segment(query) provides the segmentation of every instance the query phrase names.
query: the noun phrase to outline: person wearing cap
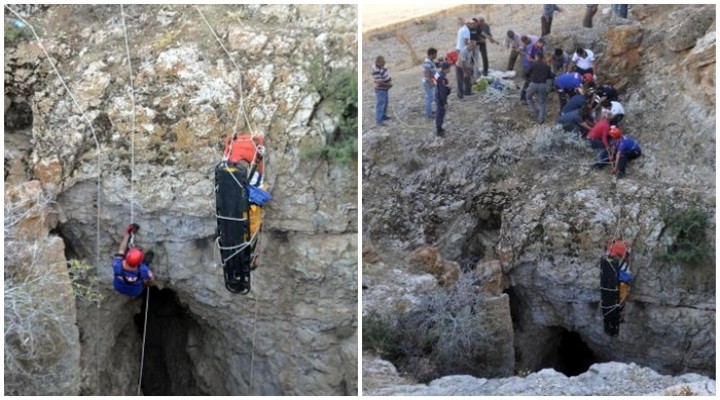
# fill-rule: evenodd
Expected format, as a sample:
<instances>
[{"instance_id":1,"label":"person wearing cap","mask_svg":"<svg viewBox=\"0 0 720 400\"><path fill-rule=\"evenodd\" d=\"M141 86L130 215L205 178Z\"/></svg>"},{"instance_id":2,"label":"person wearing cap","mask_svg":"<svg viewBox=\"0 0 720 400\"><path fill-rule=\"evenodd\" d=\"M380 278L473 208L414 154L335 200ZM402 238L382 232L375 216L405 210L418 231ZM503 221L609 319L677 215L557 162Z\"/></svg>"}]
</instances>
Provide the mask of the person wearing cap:
<instances>
[{"instance_id":1,"label":"person wearing cap","mask_svg":"<svg viewBox=\"0 0 720 400\"><path fill-rule=\"evenodd\" d=\"M602 112L607 114L611 125L619 125L620 121L624 118L624 108L621 103L607 99L601 102Z\"/></svg>"},{"instance_id":2,"label":"person wearing cap","mask_svg":"<svg viewBox=\"0 0 720 400\"><path fill-rule=\"evenodd\" d=\"M591 50L578 47L572 57L567 69L568 72L572 71L577 72L581 74L594 74L594 54Z\"/></svg>"},{"instance_id":3,"label":"person wearing cap","mask_svg":"<svg viewBox=\"0 0 720 400\"><path fill-rule=\"evenodd\" d=\"M639 158L642 154L641 148L638 142L627 135L623 135L619 127L612 126L609 133L612 138L612 146L611 151L602 151L599 156L599 161L595 165L596 168L601 168L606 164L613 163L613 169L611 172L616 175L618 179L624 178L626 173L626 167L629 161Z\"/></svg>"},{"instance_id":4,"label":"person wearing cap","mask_svg":"<svg viewBox=\"0 0 720 400\"><path fill-rule=\"evenodd\" d=\"M141 227L133 223L127 227L117 252L114 256L113 261L113 274L114 272L113 285L115 290L122 294L132 297L136 297L142 294L146 286L154 284L154 276L149 266L154 256L153 252L149 251L145 255L140 248L132 246L128 247L131 240Z\"/></svg>"},{"instance_id":5,"label":"person wearing cap","mask_svg":"<svg viewBox=\"0 0 720 400\"><path fill-rule=\"evenodd\" d=\"M451 90L447 76L451 68L451 64L444 62L442 62L434 78L436 88L435 92L436 112L435 116L436 128L436 135L442 137L443 137L445 132L442 126L443 126L447 103Z\"/></svg>"},{"instance_id":6,"label":"person wearing cap","mask_svg":"<svg viewBox=\"0 0 720 400\"><path fill-rule=\"evenodd\" d=\"M493 37L490 30L490 26L485 22L485 18L481 16L474 20L478 31L478 35L477 46L482 57L483 66L483 70L482 75L487 77L489 70L489 63L487 54L486 39L493 43L497 45L500 44ZM479 69L479 64L476 59L475 69Z\"/></svg>"},{"instance_id":7,"label":"person wearing cap","mask_svg":"<svg viewBox=\"0 0 720 400\"><path fill-rule=\"evenodd\" d=\"M523 43L521 41L521 35L516 34L513 30L507 30L507 36L505 42L505 47L511 50L509 57L507 71L513 70L518 56L522 51L524 47Z\"/></svg>"},{"instance_id":8,"label":"person wearing cap","mask_svg":"<svg viewBox=\"0 0 720 400\"><path fill-rule=\"evenodd\" d=\"M601 101L608 99L611 101L619 101L619 95L616 89L612 85L608 84L603 84L596 90L596 94L599 96Z\"/></svg>"},{"instance_id":9,"label":"person wearing cap","mask_svg":"<svg viewBox=\"0 0 720 400\"><path fill-rule=\"evenodd\" d=\"M435 98L435 86L434 79L437 67L435 61L434 61L437 56L437 50L434 48L429 48L427 52L427 57L422 64L423 72L422 84L425 94L425 99L424 116L429 119L433 119L432 108L432 103Z\"/></svg>"}]
</instances>

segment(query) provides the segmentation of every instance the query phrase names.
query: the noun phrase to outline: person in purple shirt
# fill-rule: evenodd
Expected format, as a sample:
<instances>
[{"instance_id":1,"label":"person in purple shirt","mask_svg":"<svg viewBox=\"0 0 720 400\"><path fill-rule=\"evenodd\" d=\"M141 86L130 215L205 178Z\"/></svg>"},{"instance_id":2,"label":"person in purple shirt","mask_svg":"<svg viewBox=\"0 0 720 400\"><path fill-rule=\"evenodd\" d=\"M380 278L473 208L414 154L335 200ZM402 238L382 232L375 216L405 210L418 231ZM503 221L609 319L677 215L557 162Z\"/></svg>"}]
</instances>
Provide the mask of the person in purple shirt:
<instances>
[{"instance_id":1,"label":"person in purple shirt","mask_svg":"<svg viewBox=\"0 0 720 400\"><path fill-rule=\"evenodd\" d=\"M521 42L524 44L522 61L523 71L523 76L526 76L530 68L532 63L529 57L531 51L535 44L539 39L539 37L534 35L523 35L521 38ZM526 79L522 88L521 93L520 99L521 103L527 105L526 96L526 92L530 84L530 81Z\"/></svg>"}]
</instances>

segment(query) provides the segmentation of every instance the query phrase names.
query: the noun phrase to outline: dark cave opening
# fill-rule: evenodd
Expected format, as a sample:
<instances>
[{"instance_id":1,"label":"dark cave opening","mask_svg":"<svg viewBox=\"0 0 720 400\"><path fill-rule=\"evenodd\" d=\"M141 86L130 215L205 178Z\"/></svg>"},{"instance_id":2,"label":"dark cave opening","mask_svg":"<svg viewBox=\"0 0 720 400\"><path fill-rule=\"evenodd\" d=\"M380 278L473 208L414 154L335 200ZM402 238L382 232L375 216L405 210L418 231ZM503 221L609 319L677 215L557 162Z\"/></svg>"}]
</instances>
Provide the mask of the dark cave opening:
<instances>
[{"instance_id":1,"label":"dark cave opening","mask_svg":"<svg viewBox=\"0 0 720 400\"><path fill-rule=\"evenodd\" d=\"M600 361L597 357L582 339L579 334L561 327L550 328L557 331L557 335L552 342L554 346L549 351L544 359L540 369L547 368L552 368L561 373L569 377L580 375L588 370L591 365Z\"/></svg>"},{"instance_id":2,"label":"dark cave opening","mask_svg":"<svg viewBox=\"0 0 720 400\"><path fill-rule=\"evenodd\" d=\"M188 332L198 326L192 316L178 300L176 294L170 289L159 289L153 286L149 288L149 302L143 371L141 386L144 395L203 395L198 388L195 378L193 362L188 353ZM142 339L147 296L145 296L139 313L135 315L134 319L140 342Z\"/></svg>"},{"instance_id":3,"label":"dark cave opening","mask_svg":"<svg viewBox=\"0 0 720 400\"><path fill-rule=\"evenodd\" d=\"M12 102L4 114L4 126L6 130L11 132L26 129L31 127L33 122L33 113L29 104L24 102L18 103Z\"/></svg>"}]
</instances>

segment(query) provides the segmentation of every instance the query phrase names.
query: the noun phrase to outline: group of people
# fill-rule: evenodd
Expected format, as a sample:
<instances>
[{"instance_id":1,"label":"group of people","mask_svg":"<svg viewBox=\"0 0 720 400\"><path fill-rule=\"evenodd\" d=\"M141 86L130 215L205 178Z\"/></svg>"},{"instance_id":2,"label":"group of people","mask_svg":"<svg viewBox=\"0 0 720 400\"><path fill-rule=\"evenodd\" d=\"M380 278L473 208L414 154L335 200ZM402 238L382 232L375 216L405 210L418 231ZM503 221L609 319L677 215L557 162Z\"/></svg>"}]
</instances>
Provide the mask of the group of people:
<instances>
[{"instance_id":1,"label":"group of people","mask_svg":"<svg viewBox=\"0 0 720 400\"><path fill-rule=\"evenodd\" d=\"M548 98L551 92L557 91L560 111L556 120L566 131L574 132L585 138L589 147L601 150L594 168L602 168L611 163L613 172L619 179L625 177L627 162L641 156L641 148L636 140L624 134L620 125L626 112L619 99L617 90L610 84L599 85L596 81L595 54L591 49L579 47L570 55L561 48L550 49L544 37L551 32L553 14L564 11L556 5L544 5L541 21L542 36L523 34L508 29L504 46L510 50L507 69L512 70L520 57L525 80L520 93L520 102L528 107L533 118L541 125L546 121ZM488 74L487 42L497 44L484 17L480 16L467 22L461 21L454 50L439 59L437 48L430 48L422 65L422 86L425 95L423 113L424 117L435 121L435 135L442 137L446 134L443 127L447 104L451 89L448 75L454 65L457 85L457 97L461 99L472 94L472 81ZM377 100L375 115L376 123L381 126L390 118L387 114L388 92L393 85L383 57L377 57L372 70ZM589 5L582 25L592 27L592 19L597 10L597 5ZM613 11L626 18L627 6L613 6ZM433 101L437 107L433 113Z\"/></svg>"}]
</instances>

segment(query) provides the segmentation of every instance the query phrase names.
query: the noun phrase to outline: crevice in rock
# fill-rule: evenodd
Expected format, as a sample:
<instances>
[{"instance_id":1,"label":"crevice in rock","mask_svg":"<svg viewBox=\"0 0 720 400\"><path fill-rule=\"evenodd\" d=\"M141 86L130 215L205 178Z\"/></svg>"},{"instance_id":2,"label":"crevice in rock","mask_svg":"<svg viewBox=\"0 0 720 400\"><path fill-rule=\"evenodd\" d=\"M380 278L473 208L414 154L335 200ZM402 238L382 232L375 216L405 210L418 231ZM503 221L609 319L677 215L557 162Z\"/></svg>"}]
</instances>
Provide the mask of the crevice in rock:
<instances>
[{"instance_id":1,"label":"crevice in rock","mask_svg":"<svg viewBox=\"0 0 720 400\"><path fill-rule=\"evenodd\" d=\"M461 246L461 256L458 262L464 272L474 270L478 262L486 258L489 254L492 256L493 249L499 240L500 230L502 222L501 215L502 209L498 209L493 207L487 207L477 206L474 211L476 222L474 227Z\"/></svg>"},{"instance_id":2,"label":"crevice in rock","mask_svg":"<svg viewBox=\"0 0 720 400\"><path fill-rule=\"evenodd\" d=\"M556 336L552 338L546 349L547 352L542 364L538 369L548 368L552 368L570 377L579 375L587 371L592 364L600 361L596 355L592 352L579 334L561 327L552 327L547 329L557 332Z\"/></svg>"},{"instance_id":3,"label":"crevice in rock","mask_svg":"<svg viewBox=\"0 0 720 400\"><path fill-rule=\"evenodd\" d=\"M18 103L13 102L5 112L4 128L10 132L26 129L31 127L33 122L33 113L29 104L24 102Z\"/></svg>"},{"instance_id":4,"label":"crevice in rock","mask_svg":"<svg viewBox=\"0 0 720 400\"><path fill-rule=\"evenodd\" d=\"M155 287L149 287L150 292L145 349L145 355L141 387L144 395L203 395L198 387L195 372L195 367L187 351L188 345L188 332L199 328L193 317L184 306L180 304L174 292L170 289L159 289ZM143 301L140 311L134 318L139 338L142 344L143 327L145 308L147 304Z\"/></svg>"}]
</instances>

